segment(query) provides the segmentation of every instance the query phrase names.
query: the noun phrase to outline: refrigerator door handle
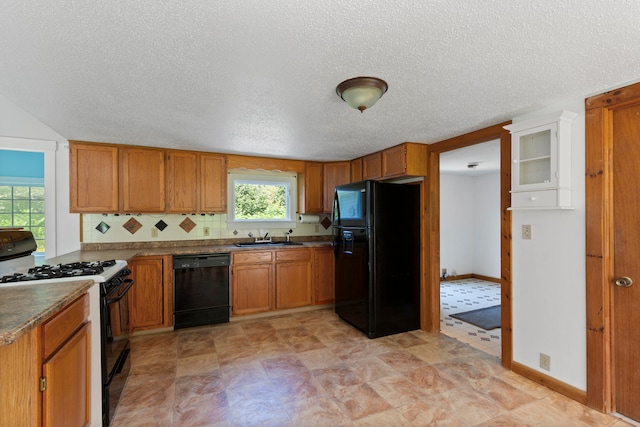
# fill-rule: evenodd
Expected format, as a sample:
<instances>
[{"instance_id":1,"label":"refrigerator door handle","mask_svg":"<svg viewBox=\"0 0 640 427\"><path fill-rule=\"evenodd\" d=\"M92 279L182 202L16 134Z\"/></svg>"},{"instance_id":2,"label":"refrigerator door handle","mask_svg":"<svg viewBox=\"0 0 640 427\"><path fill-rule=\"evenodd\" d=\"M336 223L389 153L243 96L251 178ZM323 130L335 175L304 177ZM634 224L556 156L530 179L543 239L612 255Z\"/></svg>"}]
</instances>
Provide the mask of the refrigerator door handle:
<instances>
[{"instance_id":1,"label":"refrigerator door handle","mask_svg":"<svg viewBox=\"0 0 640 427\"><path fill-rule=\"evenodd\" d=\"M334 225L341 225L340 216L340 211L338 193L337 191L334 191L333 213L333 217Z\"/></svg>"},{"instance_id":2,"label":"refrigerator door handle","mask_svg":"<svg viewBox=\"0 0 640 427\"><path fill-rule=\"evenodd\" d=\"M343 253L348 254L353 254L353 250L354 240L353 233L350 231L344 231L343 234Z\"/></svg>"}]
</instances>

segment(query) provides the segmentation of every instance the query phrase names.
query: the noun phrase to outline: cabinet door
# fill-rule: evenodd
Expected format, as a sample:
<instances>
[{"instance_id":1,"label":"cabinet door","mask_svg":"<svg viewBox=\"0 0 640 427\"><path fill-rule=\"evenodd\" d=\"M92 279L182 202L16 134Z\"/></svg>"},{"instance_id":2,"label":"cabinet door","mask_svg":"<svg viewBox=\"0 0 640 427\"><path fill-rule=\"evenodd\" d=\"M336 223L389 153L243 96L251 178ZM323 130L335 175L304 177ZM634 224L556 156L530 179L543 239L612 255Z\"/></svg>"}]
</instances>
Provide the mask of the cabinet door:
<instances>
[{"instance_id":1,"label":"cabinet door","mask_svg":"<svg viewBox=\"0 0 640 427\"><path fill-rule=\"evenodd\" d=\"M176 213L193 213L198 210L197 201L198 178L197 171L197 152L181 151L168 150L167 155L167 212Z\"/></svg>"},{"instance_id":2,"label":"cabinet door","mask_svg":"<svg viewBox=\"0 0 640 427\"><path fill-rule=\"evenodd\" d=\"M300 213L323 213L323 164L318 162L306 162L305 167L304 180L299 183L299 209Z\"/></svg>"},{"instance_id":3,"label":"cabinet door","mask_svg":"<svg viewBox=\"0 0 640 427\"><path fill-rule=\"evenodd\" d=\"M324 212L331 212L332 210L333 200L335 187L344 184L348 184L350 181L350 161L345 161L343 162L333 162L324 164L323 173L323 200Z\"/></svg>"},{"instance_id":4,"label":"cabinet door","mask_svg":"<svg viewBox=\"0 0 640 427\"><path fill-rule=\"evenodd\" d=\"M362 168L362 179L364 180L377 179L382 177L382 166L381 153L377 152L362 158L363 165Z\"/></svg>"},{"instance_id":5,"label":"cabinet door","mask_svg":"<svg viewBox=\"0 0 640 427\"><path fill-rule=\"evenodd\" d=\"M95 144L86 144L70 142L70 212L98 212L103 213L118 212L118 147Z\"/></svg>"},{"instance_id":6,"label":"cabinet door","mask_svg":"<svg viewBox=\"0 0 640 427\"><path fill-rule=\"evenodd\" d=\"M292 308L310 305L313 301L311 287L311 267L309 262L292 262L286 263L276 264L276 309Z\"/></svg>"},{"instance_id":7,"label":"cabinet door","mask_svg":"<svg viewBox=\"0 0 640 427\"><path fill-rule=\"evenodd\" d=\"M273 307L273 264L247 264L232 267L232 298L233 302L232 313L235 315L240 315L270 311Z\"/></svg>"},{"instance_id":8,"label":"cabinet door","mask_svg":"<svg viewBox=\"0 0 640 427\"><path fill-rule=\"evenodd\" d=\"M206 213L225 213L227 206L227 164L225 156L210 154L200 154L200 178L199 182L200 188L200 202L199 211Z\"/></svg>"},{"instance_id":9,"label":"cabinet door","mask_svg":"<svg viewBox=\"0 0 640 427\"><path fill-rule=\"evenodd\" d=\"M132 147L120 148L120 163L121 167L120 188L122 203L122 208L124 212L142 213L147 212L165 212L165 168L164 161L165 151L163 150Z\"/></svg>"},{"instance_id":10,"label":"cabinet door","mask_svg":"<svg viewBox=\"0 0 640 427\"><path fill-rule=\"evenodd\" d=\"M351 170L351 182L358 182L363 180L363 162L362 157L358 159L353 160L350 162Z\"/></svg>"},{"instance_id":11,"label":"cabinet door","mask_svg":"<svg viewBox=\"0 0 640 427\"><path fill-rule=\"evenodd\" d=\"M403 175L406 173L407 163L406 159L407 155L405 145L400 145L383 151L382 154L382 175L385 177L399 175Z\"/></svg>"},{"instance_id":12,"label":"cabinet door","mask_svg":"<svg viewBox=\"0 0 640 427\"><path fill-rule=\"evenodd\" d=\"M172 323L169 319L165 319L165 307L169 302L165 295L163 270L164 266L164 259L161 257L137 257L128 264L131 271L131 277L135 282L128 294L130 313L130 326L133 331L137 330L157 328L170 325Z\"/></svg>"},{"instance_id":13,"label":"cabinet door","mask_svg":"<svg viewBox=\"0 0 640 427\"><path fill-rule=\"evenodd\" d=\"M314 274L314 284L315 302L316 304L327 303L333 303L335 291L334 286L335 277L334 276L334 254L332 248L319 248L314 250L314 264L313 268Z\"/></svg>"},{"instance_id":14,"label":"cabinet door","mask_svg":"<svg viewBox=\"0 0 640 427\"><path fill-rule=\"evenodd\" d=\"M56 352L42 366L43 376L46 380L46 388L43 393L43 423L44 427L57 426L65 427L72 426L88 426L90 415L90 354L89 323L87 323L79 330Z\"/></svg>"}]
</instances>

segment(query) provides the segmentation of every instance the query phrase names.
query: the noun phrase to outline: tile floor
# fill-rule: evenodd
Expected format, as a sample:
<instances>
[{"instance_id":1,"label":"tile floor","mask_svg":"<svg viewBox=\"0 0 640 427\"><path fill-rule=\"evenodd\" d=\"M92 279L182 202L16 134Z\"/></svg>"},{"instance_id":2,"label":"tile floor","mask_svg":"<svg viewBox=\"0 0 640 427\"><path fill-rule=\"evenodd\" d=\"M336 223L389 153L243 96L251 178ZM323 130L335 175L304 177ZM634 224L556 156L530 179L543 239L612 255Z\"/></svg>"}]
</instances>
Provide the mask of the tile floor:
<instances>
[{"instance_id":1,"label":"tile floor","mask_svg":"<svg viewBox=\"0 0 640 427\"><path fill-rule=\"evenodd\" d=\"M502 368L497 359L442 334L431 334L419 330L371 340L338 318L331 310L323 310L135 337L132 341L132 369L112 426L422 426L435 425L458 426L627 426L623 421L608 415L601 414Z\"/></svg>"},{"instance_id":2,"label":"tile floor","mask_svg":"<svg viewBox=\"0 0 640 427\"><path fill-rule=\"evenodd\" d=\"M496 357L501 358L501 328L486 330L465 322L450 317L450 315L467 311L496 305L500 305L500 284L477 279L464 279L464 280L441 282L440 286L441 310L440 314L441 332L446 335L465 343Z\"/></svg>"}]
</instances>

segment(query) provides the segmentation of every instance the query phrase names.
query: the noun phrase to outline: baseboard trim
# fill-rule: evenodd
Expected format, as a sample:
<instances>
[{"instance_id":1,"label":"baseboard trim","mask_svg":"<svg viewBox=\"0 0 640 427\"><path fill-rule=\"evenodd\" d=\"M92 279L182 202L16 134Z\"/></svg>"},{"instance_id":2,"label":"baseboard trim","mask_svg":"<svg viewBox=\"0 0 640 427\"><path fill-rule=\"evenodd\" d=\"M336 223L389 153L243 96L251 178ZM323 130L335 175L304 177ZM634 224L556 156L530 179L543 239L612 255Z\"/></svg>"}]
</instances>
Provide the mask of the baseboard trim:
<instances>
[{"instance_id":1,"label":"baseboard trim","mask_svg":"<svg viewBox=\"0 0 640 427\"><path fill-rule=\"evenodd\" d=\"M496 283L500 284L501 283L501 279L487 276L476 274L475 273L471 275L472 277L473 278Z\"/></svg>"},{"instance_id":2,"label":"baseboard trim","mask_svg":"<svg viewBox=\"0 0 640 427\"><path fill-rule=\"evenodd\" d=\"M586 405L587 401L587 396L586 391L581 390L563 382L542 373L536 370L514 361L512 361L511 370L520 375L544 386L580 403Z\"/></svg>"}]
</instances>

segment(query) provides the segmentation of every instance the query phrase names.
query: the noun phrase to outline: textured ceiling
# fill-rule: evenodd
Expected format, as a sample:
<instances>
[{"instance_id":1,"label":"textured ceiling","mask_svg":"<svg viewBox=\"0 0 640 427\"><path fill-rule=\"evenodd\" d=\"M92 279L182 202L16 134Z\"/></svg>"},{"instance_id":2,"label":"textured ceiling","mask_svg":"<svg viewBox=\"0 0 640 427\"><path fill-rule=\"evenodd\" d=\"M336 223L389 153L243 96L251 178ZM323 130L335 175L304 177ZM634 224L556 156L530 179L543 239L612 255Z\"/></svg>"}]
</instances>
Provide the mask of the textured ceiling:
<instances>
[{"instance_id":1,"label":"textured ceiling","mask_svg":"<svg viewBox=\"0 0 640 427\"><path fill-rule=\"evenodd\" d=\"M562 99L578 99L640 79L640 6L637 0L514 0L424 1L374 0L363 3L332 0L297 1L133 0L90 2L75 0L3 1L0 17L0 93L66 138L317 160L350 159L406 141L431 143L511 119ZM389 90L374 107L362 114L346 105L334 92L340 81L359 75L371 75L387 80Z\"/></svg>"}]
</instances>

